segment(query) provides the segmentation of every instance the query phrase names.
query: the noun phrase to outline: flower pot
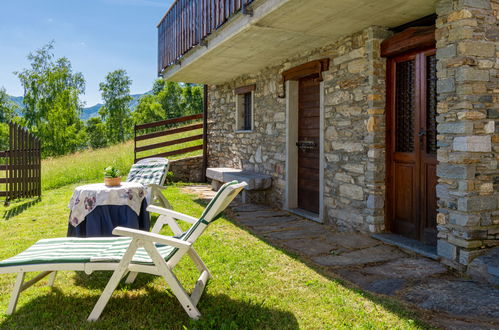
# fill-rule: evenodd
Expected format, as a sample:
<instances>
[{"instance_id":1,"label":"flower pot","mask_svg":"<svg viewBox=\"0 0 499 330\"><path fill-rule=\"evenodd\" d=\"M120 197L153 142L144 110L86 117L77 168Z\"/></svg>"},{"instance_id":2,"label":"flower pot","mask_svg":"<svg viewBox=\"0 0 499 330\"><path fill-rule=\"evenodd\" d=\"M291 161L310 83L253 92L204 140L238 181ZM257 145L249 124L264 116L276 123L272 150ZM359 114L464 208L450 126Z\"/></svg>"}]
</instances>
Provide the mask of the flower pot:
<instances>
[{"instance_id":1,"label":"flower pot","mask_svg":"<svg viewBox=\"0 0 499 330\"><path fill-rule=\"evenodd\" d=\"M104 178L104 184L107 186L111 187L116 186L120 186L121 182L121 178L119 177L115 178Z\"/></svg>"}]
</instances>

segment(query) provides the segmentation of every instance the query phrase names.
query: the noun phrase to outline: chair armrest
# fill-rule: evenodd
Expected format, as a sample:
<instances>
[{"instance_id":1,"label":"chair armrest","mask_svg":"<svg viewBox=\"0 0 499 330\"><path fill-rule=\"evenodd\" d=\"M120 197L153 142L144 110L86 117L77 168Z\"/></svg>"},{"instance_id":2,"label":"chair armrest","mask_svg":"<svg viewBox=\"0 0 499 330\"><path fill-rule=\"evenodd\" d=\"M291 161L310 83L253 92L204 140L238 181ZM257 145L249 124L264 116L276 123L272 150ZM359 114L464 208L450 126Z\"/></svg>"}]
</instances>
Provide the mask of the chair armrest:
<instances>
[{"instance_id":1,"label":"chair armrest","mask_svg":"<svg viewBox=\"0 0 499 330\"><path fill-rule=\"evenodd\" d=\"M154 205L151 205L147 207L147 211L156 213L167 216L193 224L197 222L199 220L195 218L172 210L159 207Z\"/></svg>"},{"instance_id":2,"label":"chair armrest","mask_svg":"<svg viewBox=\"0 0 499 330\"><path fill-rule=\"evenodd\" d=\"M177 239L176 238L148 232L129 228L123 227L117 227L111 232L115 235L130 237L136 239L141 239L152 242L159 243L179 248L183 249L185 248L189 248L192 244L189 242Z\"/></svg>"},{"instance_id":3,"label":"chair armrest","mask_svg":"<svg viewBox=\"0 0 499 330\"><path fill-rule=\"evenodd\" d=\"M161 190L165 190L166 188L167 187L157 184L148 184L147 187L150 188L148 187L153 187Z\"/></svg>"}]
</instances>

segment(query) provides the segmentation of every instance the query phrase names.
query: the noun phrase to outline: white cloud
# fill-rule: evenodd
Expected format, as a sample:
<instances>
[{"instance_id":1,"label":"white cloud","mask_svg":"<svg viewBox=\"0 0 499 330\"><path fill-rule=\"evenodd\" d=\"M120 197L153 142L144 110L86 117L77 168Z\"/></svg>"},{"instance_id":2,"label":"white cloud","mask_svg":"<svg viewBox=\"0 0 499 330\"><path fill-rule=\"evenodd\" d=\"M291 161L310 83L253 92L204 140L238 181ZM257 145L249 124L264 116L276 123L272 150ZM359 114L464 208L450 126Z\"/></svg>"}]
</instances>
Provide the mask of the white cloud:
<instances>
[{"instance_id":1,"label":"white cloud","mask_svg":"<svg viewBox=\"0 0 499 330\"><path fill-rule=\"evenodd\" d=\"M47 23L53 23L54 21L54 19L53 18L49 18L45 21L47 21Z\"/></svg>"}]
</instances>

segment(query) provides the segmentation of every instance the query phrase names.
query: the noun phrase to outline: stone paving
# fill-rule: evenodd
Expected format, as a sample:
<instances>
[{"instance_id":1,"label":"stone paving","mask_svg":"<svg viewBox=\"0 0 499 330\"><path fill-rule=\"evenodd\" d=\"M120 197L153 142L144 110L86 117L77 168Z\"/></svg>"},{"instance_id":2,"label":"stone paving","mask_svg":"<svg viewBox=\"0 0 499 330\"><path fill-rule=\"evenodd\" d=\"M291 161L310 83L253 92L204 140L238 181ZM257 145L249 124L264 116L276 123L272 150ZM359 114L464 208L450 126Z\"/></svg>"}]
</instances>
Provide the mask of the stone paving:
<instances>
[{"instance_id":1,"label":"stone paving","mask_svg":"<svg viewBox=\"0 0 499 330\"><path fill-rule=\"evenodd\" d=\"M329 276L342 279L364 290L377 294L387 295L413 305L427 312L427 321L438 327L453 329L499 329L499 288L476 282L463 277L438 262L386 244L363 234L334 232L331 227L325 226L284 211L271 208L263 205L245 204L235 201L228 212L235 224L242 227L271 244L279 247L296 255ZM214 194L208 185L184 187L185 192L198 195L201 199L210 199Z\"/></svg>"}]
</instances>

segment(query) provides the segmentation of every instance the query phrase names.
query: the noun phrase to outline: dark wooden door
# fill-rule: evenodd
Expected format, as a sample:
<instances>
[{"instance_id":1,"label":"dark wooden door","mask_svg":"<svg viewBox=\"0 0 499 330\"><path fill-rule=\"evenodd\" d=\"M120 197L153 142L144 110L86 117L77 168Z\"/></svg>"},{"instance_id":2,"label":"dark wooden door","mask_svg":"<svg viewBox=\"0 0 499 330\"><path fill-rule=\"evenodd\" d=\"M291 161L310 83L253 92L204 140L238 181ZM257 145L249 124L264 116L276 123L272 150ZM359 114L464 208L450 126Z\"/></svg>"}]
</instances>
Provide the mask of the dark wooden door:
<instances>
[{"instance_id":1,"label":"dark wooden door","mask_svg":"<svg viewBox=\"0 0 499 330\"><path fill-rule=\"evenodd\" d=\"M298 140L297 144L298 148L298 207L305 210L319 214L319 166L320 120L320 83L318 79L318 75L313 75L299 80L299 107Z\"/></svg>"},{"instance_id":2,"label":"dark wooden door","mask_svg":"<svg viewBox=\"0 0 499 330\"><path fill-rule=\"evenodd\" d=\"M436 61L434 49L423 51L412 52L389 59L388 64L388 102L387 125L388 129L387 140L387 182L389 226L393 232L431 244L436 244L436 211L437 207L436 190L437 179L436 169Z\"/></svg>"}]
</instances>

